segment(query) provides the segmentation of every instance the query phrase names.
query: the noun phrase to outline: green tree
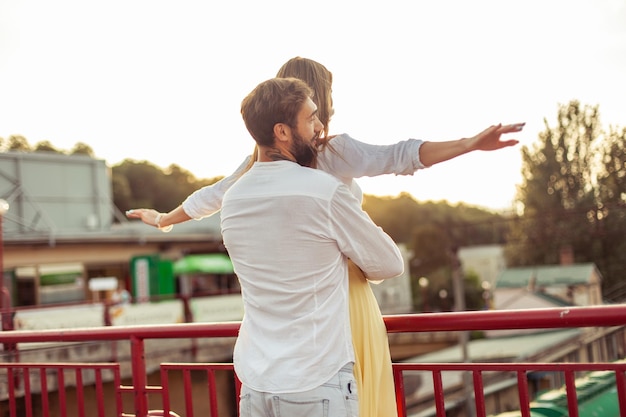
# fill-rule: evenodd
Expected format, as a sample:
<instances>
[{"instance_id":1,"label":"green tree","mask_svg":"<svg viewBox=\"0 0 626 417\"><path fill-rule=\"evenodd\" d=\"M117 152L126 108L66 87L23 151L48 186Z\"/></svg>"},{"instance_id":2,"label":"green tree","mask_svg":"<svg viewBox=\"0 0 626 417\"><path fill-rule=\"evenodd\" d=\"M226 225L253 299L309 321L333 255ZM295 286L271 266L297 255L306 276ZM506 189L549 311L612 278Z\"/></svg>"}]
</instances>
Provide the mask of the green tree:
<instances>
[{"instance_id":1,"label":"green tree","mask_svg":"<svg viewBox=\"0 0 626 417\"><path fill-rule=\"evenodd\" d=\"M420 206L416 200L408 193L403 193L396 197L380 197L368 195L364 195L363 205L363 209L369 214L373 221L390 235L395 242L400 243L410 244L414 227L420 223Z\"/></svg>"},{"instance_id":2,"label":"green tree","mask_svg":"<svg viewBox=\"0 0 626 417\"><path fill-rule=\"evenodd\" d=\"M517 200L521 216L511 223L506 253L508 265L538 265L559 263L561 250L566 249L573 251L575 262L596 262L607 283L618 278L602 265L607 256L607 234L598 232L607 228L607 204L615 208L622 207L625 199L623 178L624 164L623 156L624 144L624 134L613 133L607 136L601 129L598 106L583 106L576 100L559 107L556 126L552 129L544 119L545 129L539 136L539 141L532 148L522 147L523 166L522 171L523 181L518 189ZM609 244L615 247L624 242L625 231L622 226L621 233ZM619 220L622 209L615 210L612 221Z\"/></svg>"},{"instance_id":3,"label":"green tree","mask_svg":"<svg viewBox=\"0 0 626 417\"><path fill-rule=\"evenodd\" d=\"M440 224L434 223L428 223L416 228L413 237L412 248L413 246L413 258L411 262L412 270L415 276L419 277L431 275L433 271L450 265L450 259L449 255L453 243L450 239L450 235Z\"/></svg>"},{"instance_id":4,"label":"green tree","mask_svg":"<svg viewBox=\"0 0 626 417\"><path fill-rule=\"evenodd\" d=\"M26 138L20 135L13 135L9 136L8 143L8 150L13 151L22 151L29 152L33 150Z\"/></svg>"},{"instance_id":5,"label":"green tree","mask_svg":"<svg viewBox=\"0 0 626 417\"><path fill-rule=\"evenodd\" d=\"M182 168L175 164L171 164L165 171L165 182L167 185L169 192L169 196L175 203L172 208L177 206L190 194L199 188L197 184L197 180L191 172Z\"/></svg>"},{"instance_id":6,"label":"green tree","mask_svg":"<svg viewBox=\"0 0 626 417\"><path fill-rule=\"evenodd\" d=\"M511 237L514 244L507 251L507 259L511 265L552 264L558 263L560 250L565 247L574 249L575 253L582 254L582 246L586 244L588 224L585 213L594 203L592 161L594 143L598 136L598 107L581 106L577 101L573 101L559 108L556 128L551 128L544 119L546 130L539 135L539 142L531 149L526 146L522 148L523 166L522 170L523 182L519 188L517 198L523 210L523 221L513 223Z\"/></svg>"},{"instance_id":7,"label":"green tree","mask_svg":"<svg viewBox=\"0 0 626 417\"><path fill-rule=\"evenodd\" d=\"M124 212L135 207L142 207L144 206L134 205L134 202L130 185L127 177L117 170L112 170L111 180L114 205L121 211Z\"/></svg>"},{"instance_id":8,"label":"green tree","mask_svg":"<svg viewBox=\"0 0 626 417\"><path fill-rule=\"evenodd\" d=\"M70 152L71 155L85 155L94 158L95 154L92 147L82 142L77 142L74 146Z\"/></svg>"},{"instance_id":9,"label":"green tree","mask_svg":"<svg viewBox=\"0 0 626 417\"><path fill-rule=\"evenodd\" d=\"M432 224L447 224L458 246L481 244L504 243L507 230L502 216L479 208L461 204L451 205L445 201L435 202L418 202L409 193L403 193L396 197L381 197L365 195L363 207L375 223L385 230L396 242L407 244L410 248L414 247L414 235L421 226Z\"/></svg>"},{"instance_id":10,"label":"green tree","mask_svg":"<svg viewBox=\"0 0 626 417\"><path fill-rule=\"evenodd\" d=\"M187 196L203 186L212 184L218 181L220 177L198 180L188 171L174 164L164 170L148 161L136 161L128 159L112 168L114 203L122 212L132 208L152 208L164 212L170 211L182 203Z\"/></svg>"},{"instance_id":11,"label":"green tree","mask_svg":"<svg viewBox=\"0 0 626 417\"><path fill-rule=\"evenodd\" d=\"M623 302L626 297L626 285L621 278L626 267L626 260L624 256L626 250L626 128L622 129L611 128L606 138L602 159L601 169L597 181L597 196L599 203L594 211L588 213L589 219L595 227L594 244L593 248L595 261L605 278L605 294L614 301Z\"/></svg>"},{"instance_id":12,"label":"green tree","mask_svg":"<svg viewBox=\"0 0 626 417\"><path fill-rule=\"evenodd\" d=\"M61 151L54 147L50 141L45 140L39 142L35 144L34 151L37 152L43 151L45 152L62 153Z\"/></svg>"},{"instance_id":13,"label":"green tree","mask_svg":"<svg viewBox=\"0 0 626 417\"><path fill-rule=\"evenodd\" d=\"M120 164L112 168L112 172L114 180L114 184L124 184L125 181L130 192L130 198L124 203L130 205L127 206L121 201L114 200L116 206L123 211L133 208L145 207L146 208L154 208L159 211L167 212L176 206L174 200L169 199L169 190L168 185L165 180L165 174L158 166L146 161L135 161L127 159ZM124 195L128 195L128 190L118 194L114 193L114 198ZM119 176L123 178L115 178Z\"/></svg>"},{"instance_id":14,"label":"green tree","mask_svg":"<svg viewBox=\"0 0 626 417\"><path fill-rule=\"evenodd\" d=\"M619 129L611 128L606 138L602 161L602 170L598 177L598 191L600 200L607 204L622 204L626 199L626 128Z\"/></svg>"}]
</instances>

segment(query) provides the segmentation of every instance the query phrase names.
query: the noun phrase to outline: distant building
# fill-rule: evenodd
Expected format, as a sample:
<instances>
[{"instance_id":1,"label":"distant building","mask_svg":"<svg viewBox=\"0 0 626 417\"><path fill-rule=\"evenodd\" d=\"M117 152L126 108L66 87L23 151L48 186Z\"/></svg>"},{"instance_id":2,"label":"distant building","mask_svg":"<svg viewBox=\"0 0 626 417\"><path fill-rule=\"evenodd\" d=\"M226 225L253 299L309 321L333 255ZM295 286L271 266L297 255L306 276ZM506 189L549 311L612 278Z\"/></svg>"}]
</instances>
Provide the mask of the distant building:
<instances>
[{"instance_id":1,"label":"distant building","mask_svg":"<svg viewBox=\"0 0 626 417\"><path fill-rule=\"evenodd\" d=\"M461 262L463 273L466 275L471 274L475 274L481 282L487 282L490 288L494 288L498 277L502 271L506 268L506 263L503 245L481 245L462 247L458 250L458 256Z\"/></svg>"},{"instance_id":2,"label":"distant building","mask_svg":"<svg viewBox=\"0 0 626 417\"><path fill-rule=\"evenodd\" d=\"M104 161L83 155L67 155L50 152L12 152L0 152L0 198L9 202L9 209L2 217L2 255L3 285L9 290L11 306L20 306L91 300L89 282L90 278L115 277L120 281L120 287L133 289L131 260L143 256L154 256L173 261L187 254L223 252L219 214L199 221L191 221L177 225L171 233L164 233L137 220L130 220L114 206L112 196L111 173Z\"/></svg>"},{"instance_id":3,"label":"distant building","mask_svg":"<svg viewBox=\"0 0 626 417\"><path fill-rule=\"evenodd\" d=\"M51 152L0 152L0 197L10 202L10 210L6 218L16 220L6 222L4 230L8 237L18 233L23 240L47 236L49 240L54 240L57 235L75 234L110 230L115 213L112 196L110 172L103 160L95 159L85 155L68 155Z\"/></svg>"},{"instance_id":4,"label":"distant building","mask_svg":"<svg viewBox=\"0 0 626 417\"><path fill-rule=\"evenodd\" d=\"M491 306L496 309L541 308L567 306L603 305L601 289L602 276L594 263L574 264L571 251L565 248L561 251L561 263L557 265L547 265L524 267L515 267L507 268L503 245L481 245L460 248L458 252L464 275L473 274L478 277L484 288L489 289L492 300Z\"/></svg>"},{"instance_id":5,"label":"distant building","mask_svg":"<svg viewBox=\"0 0 626 417\"><path fill-rule=\"evenodd\" d=\"M555 265L508 268L501 273L498 279L493 293L495 309L501 309L537 308L561 306L586 306L603 304L601 290L601 275L594 263L583 263L585 264Z\"/></svg>"}]
</instances>

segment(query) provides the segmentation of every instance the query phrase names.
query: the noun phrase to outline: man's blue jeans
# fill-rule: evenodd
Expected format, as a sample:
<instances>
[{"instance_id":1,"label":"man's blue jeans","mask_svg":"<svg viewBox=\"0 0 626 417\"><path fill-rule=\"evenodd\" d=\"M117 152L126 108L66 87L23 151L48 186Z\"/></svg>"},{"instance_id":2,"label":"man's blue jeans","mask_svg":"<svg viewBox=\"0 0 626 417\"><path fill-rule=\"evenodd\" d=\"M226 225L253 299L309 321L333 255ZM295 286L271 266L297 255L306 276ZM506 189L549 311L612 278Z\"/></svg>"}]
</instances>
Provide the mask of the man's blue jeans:
<instances>
[{"instance_id":1,"label":"man's blue jeans","mask_svg":"<svg viewBox=\"0 0 626 417\"><path fill-rule=\"evenodd\" d=\"M260 392L252 390L243 385L241 389L240 402L240 417L358 417L358 396L355 378L353 372L353 365L351 364L341 369L334 377L324 384L312 390L298 393L279 394Z\"/></svg>"}]
</instances>

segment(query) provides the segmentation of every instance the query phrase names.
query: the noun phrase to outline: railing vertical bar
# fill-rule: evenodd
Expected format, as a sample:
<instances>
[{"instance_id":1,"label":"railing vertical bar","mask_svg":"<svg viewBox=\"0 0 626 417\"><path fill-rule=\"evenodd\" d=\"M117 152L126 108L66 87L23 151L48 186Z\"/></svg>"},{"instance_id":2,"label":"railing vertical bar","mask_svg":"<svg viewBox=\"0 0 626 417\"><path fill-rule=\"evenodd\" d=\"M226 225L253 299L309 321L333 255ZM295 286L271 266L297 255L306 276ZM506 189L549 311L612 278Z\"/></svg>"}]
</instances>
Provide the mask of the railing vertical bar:
<instances>
[{"instance_id":1,"label":"railing vertical bar","mask_svg":"<svg viewBox=\"0 0 626 417\"><path fill-rule=\"evenodd\" d=\"M442 378L441 370L434 370L432 372L434 391L434 396L436 408L437 417L446 417L445 403L444 398Z\"/></svg>"},{"instance_id":2,"label":"railing vertical bar","mask_svg":"<svg viewBox=\"0 0 626 417\"><path fill-rule=\"evenodd\" d=\"M566 370L565 372L566 388L568 408L568 417L578 417L578 403L575 382L575 372L572 370Z\"/></svg>"},{"instance_id":3,"label":"railing vertical bar","mask_svg":"<svg viewBox=\"0 0 626 417\"><path fill-rule=\"evenodd\" d=\"M122 415L123 409L123 405L122 392L120 388L121 386L121 372L119 364L113 369L114 377L114 386L116 387L116 391L115 398L116 396L117 415Z\"/></svg>"},{"instance_id":4,"label":"railing vertical bar","mask_svg":"<svg viewBox=\"0 0 626 417\"><path fill-rule=\"evenodd\" d=\"M32 404L32 394L30 380L30 372L27 367L22 368L22 372L24 383L24 397L26 410L26 417L32 417L33 413Z\"/></svg>"},{"instance_id":5,"label":"railing vertical bar","mask_svg":"<svg viewBox=\"0 0 626 417\"><path fill-rule=\"evenodd\" d=\"M105 410L104 409L104 393L103 389L102 370L97 368L95 371L95 385L96 405L97 409L98 417L104 417Z\"/></svg>"},{"instance_id":6,"label":"railing vertical bar","mask_svg":"<svg viewBox=\"0 0 626 417\"><path fill-rule=\"evenodd\" d=\"M134 403L136 416L143 416L147 415L148 408L147 397L147 380L145 360L145 353L144 340L132 335L130 338L131 346L131 356L132 378L134 389Z\"/></svg>"},{"instance_id":7,"label":"railing vertical bar","mask_svg":"<svg viewBox=\"0 0 626 417\"><path fill-rule=\"evenodd\" d=\"M48 383L47 382L47 371L45 367L40 367L40 377L42 405L42 413L49 409Z\"/></svg>"},{"instance_id":8,"label":"railing vertical bar","mask_svg":"<svg viewBox=\"0 0 626 417\"><path fill-rule=\"evenodd\" d=\"M7 370L8 387L9 393L9 401L10 417L16 417L16 410L15 385L15 371L13 367L9 367Z\"/></svg>"},{"instance_id":9,"label":"railing vertical bar","mask_svg":"<svg viewBox=\"0 0 626 417\"><path fill-rule=\"evenodd\" d=\"M520 409L522 417L531 417L530 412L530 399L527 381L527 377L526 370L518 370L517 375L518 390Z\"/></svg>"},{"instance_id":10,"label":"railing vertical bar","mask_svg":"<svg viewBox=\"0 0 626 417\"><path fill-rule=\"evenodd\" d=\"M217 392L217 389L215 373L215 369L211 368L208 373L208 380L209 384L208 385L209 390L210 406L210 417L218 416Z\"/></svg>"},{"instance_id":11,"label":"railing vertical bar","mask_svg":"<svg viewBox=\"0 0 626 417\"><path fill-rule=\"evenodd\" d=\"M59 367L57 369L57 389L59 400L59 407L61 412L61 416L67 416L67 402L65 388L65 377L63 368Z\"/></svg>"},{"instance_id":12,"label":"railing vertical bar","mask_svg":"<svg viewBox=\"0 0 626 417\"><path fill-rule=\"evenodd\" d=\"M397 413L399 417L406 417L406 399L404 393L404 385L403 370L398 367L399 366L392 365L396 397Z\"/></svg>"},{"instance_id":13,"label":"railing vertical bar","mask_svg":"<svg viewBox=\"0 0 626 417\"><path fill-rule=\"evenodd\" d=\"M485 417L486 415L485 405L484 388L482 374L481 370L473 370L473 378L475 399L476 413L476 417Z\"/></svg>"},{"instance_id":14,"label":"railing vertical bar","mask_svg":"<svg viewBox=\"0 0 626 417\"><path fill-rule=\"evenodd\" d=\"M193 399L191 387L192 387L191 382L191 373L190 369L184 369L183 372L183 377L184 395L185 399L186 413L187 417L193 417Z\"/></svg>"},{"instance_id":15,"label":"railing vertical bar","mask_svg":"<svg viewBox=\"0 0 626 417\"><path fill-rule=\"evenodd\" d=\"M620 416L626 416L626 381L625 376L623 371L617 371L616 369L615 374L618 400L619 402Z\"/></svg>"},{"instance_id":16,"label":"railing vertical bar","mask_svg":"<svg viewBox=\"0 0 626 417\"><path fill-rule=\"evenodd\" d=\"M77 403L78 413L79 417L85 417L84 389L83 384L82 372L80 368L76 368L75 371L76 385Z\"/></svg>"},{"instance_id":17,"label":"railing vertical bar","mask_svg":"<svg viewBox=\"0 0 626 417\"><path fill-rule=\"evenodd\" d=\"M161 378L160 376L161 381L162 393L162 400L164 411L163 409L165 415L168 416L170 411L170 407L169 378L169 372L165 367L161 366L160 372Z\"/></svg>"}]
</instances>

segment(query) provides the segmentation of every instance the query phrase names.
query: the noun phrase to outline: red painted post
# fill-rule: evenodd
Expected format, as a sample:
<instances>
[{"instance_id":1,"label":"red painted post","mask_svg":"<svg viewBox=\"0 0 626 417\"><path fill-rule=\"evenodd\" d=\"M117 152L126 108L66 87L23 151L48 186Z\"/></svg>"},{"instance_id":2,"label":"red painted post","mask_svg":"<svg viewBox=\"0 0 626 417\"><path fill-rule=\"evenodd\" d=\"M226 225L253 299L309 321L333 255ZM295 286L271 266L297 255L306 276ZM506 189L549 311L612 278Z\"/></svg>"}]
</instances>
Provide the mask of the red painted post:
<instances>
[{"instance_id":1,"label":"red painted post","mask_svg":"<svg viewBox=\"0 0 626 417\"><path fill-rule=\"evenodd\" d=\"M145 360L145 355L144 340L135 336L130 337L131 344L132 378L134 390L135 406L135 416L146 416L148 412L147 384L147 380Z\"/></svg>"}]
</instances>

